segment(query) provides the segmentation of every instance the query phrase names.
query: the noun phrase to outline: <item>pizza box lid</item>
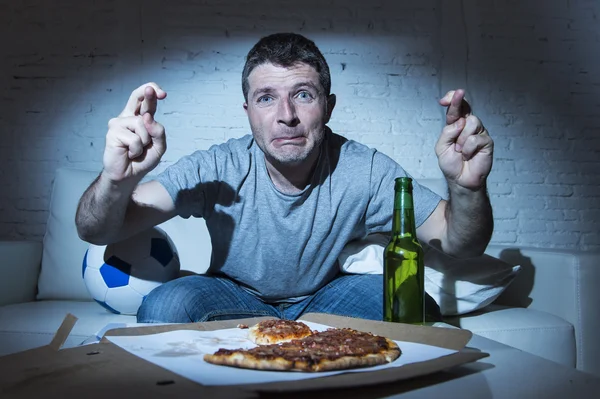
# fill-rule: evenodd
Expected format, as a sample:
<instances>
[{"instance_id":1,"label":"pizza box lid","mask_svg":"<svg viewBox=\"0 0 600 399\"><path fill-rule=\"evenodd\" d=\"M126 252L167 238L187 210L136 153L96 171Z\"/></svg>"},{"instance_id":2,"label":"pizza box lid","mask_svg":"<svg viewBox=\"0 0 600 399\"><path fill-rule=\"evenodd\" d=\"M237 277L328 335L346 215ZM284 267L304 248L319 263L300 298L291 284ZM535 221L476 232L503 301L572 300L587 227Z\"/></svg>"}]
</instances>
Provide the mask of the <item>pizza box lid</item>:
<instances>
[{"instance_id":1,"label":"pizza box lid","mask_svg":"<svg viewBox=\"0 0 600 399\"><path fill-rule=\"evenodd\" d=\"M490 355L466 346L472 336L470 331L461 329L411 325L359 319L326 314L309 313L299 319L336 327L346 327L369 332L398 340L433 345L458 351L452 354L428 361L410 364L397 368L370 372L352 373L295 381L228 386L204 386L133 355L104 338L99 343L59 350L65 341L77 319L68 314L50 345L0 357L0 397L36 397L41 394L60 397L108 398L142 396L148 398L169 395L179 397L209 397L248 398L285 392L287 396L310 391L312 397L316 398L340 394L347 396L373 396L374 385L379 393L387 396L442 382L451 378L440 371L481 359ZM113 329L106 332L105 336L128 336L152 334L182 329L213 330L235 327L239 324L252 325L269 317L170 325L154 325ZM352 395L348 395L350 387Z\"/></svg>"}]
</instances>

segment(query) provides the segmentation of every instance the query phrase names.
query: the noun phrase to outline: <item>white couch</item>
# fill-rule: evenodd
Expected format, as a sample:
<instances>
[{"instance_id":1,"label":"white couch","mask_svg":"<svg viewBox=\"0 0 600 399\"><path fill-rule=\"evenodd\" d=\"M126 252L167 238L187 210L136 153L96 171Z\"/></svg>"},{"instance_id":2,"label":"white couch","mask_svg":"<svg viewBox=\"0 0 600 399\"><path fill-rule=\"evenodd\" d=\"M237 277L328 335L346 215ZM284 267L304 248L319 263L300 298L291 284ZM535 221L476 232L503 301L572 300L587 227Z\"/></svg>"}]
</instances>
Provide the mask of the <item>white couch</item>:
<instances>
[{"instance_id":1,"label":"white couch","mask_svg":"<svg viewBox=\"0 0 600 399\"><path fill-rule=\"evenodd\" d=\"M523 268L506 291L491 305L475 313L445 318L447 323L469 329L475 333L569 366L600 375L600 344L594 335L599 326L598 311L600 303L600 291L595 287L600 280L600 254L548 249L489 246L486 253ZM0 241L0 356L47 344L68 312L79 318L64 347L75 346L92 337L108 323L134 323L136 317L112 314L90 299L81 276L83 256L88 245L78 238L74 223L76 205L82 193L98 173L62 168L56 171L46 232L43 242ZM184 269L200 273L208 266L211 249L210 240L203 220L175 218L161 225L175 243ZM438 181L420 181L438 191L443 190Z\"/></svg>"}]
</instances>

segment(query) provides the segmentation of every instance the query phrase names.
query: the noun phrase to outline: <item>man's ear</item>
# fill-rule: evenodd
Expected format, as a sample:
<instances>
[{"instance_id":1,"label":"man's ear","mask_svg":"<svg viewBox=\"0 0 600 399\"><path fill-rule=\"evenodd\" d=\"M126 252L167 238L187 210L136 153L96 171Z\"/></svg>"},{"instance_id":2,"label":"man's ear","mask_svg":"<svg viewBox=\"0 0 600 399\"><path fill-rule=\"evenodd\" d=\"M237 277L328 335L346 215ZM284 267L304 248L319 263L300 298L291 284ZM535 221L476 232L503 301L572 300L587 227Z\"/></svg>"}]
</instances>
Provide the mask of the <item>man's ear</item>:
<instances>
[{"instance_id":1,"label":"man's ear","mask_svg":"<svg viewBox=\"0 0 600 399\"><path fill-rule=\"evenodd\" d=\"M334 108L336 104L336 98L335 94L331 94L327 97L327 101L326 108L327 106L326 114L326 118L325 123L328 123L331 117Z\"/></svg>"},{"instance_id":2,"label":"man's ear","mask_svg":"<svg viewBox=\"0 0 600 399\"><path fill-rule=\"evenodd\" d=\"M243 105L244 111L245 109L246 115L248 112L248 106L247 102L244 102Z\"/></svg>"}]
</instances>

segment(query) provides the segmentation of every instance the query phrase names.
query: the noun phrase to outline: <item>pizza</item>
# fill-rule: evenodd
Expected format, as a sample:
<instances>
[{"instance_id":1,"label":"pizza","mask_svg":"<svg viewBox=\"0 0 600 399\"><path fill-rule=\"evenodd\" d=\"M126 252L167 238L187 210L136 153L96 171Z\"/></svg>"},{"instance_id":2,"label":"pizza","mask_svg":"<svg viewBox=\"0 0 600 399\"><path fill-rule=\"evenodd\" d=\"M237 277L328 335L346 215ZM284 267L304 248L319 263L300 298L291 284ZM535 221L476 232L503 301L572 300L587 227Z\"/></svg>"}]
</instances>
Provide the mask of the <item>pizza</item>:
<instances>
[{"instance_id":1,"label":"pizza","mask_svg":"<svg viewBox=\"0 0 600 399\"><path fill-rule=\"evenodd\" d=\"M296 339L278 344L260 345L251 349L220 349L213 354L204 354L204 360L213 364L261 370L296 371L314 372L338 370L372 366L391 362L397 359L401 354L401 350L395 342L387 338L347 328L331 328L321 332L317 332L300 339Z\"/></svg>"},{"instance_id":2,"label":"pizza","mask_svg":"<svg viewBox=\"0 0 600 399\"><path fill-rule=\"evenodd\" d=\"M314 332L304 323L291 320L270 319L268 320L262 321L249 328L248 337L251 341L258 345L271 344L275 344L290 341L294 339L300 339L310 335Z\"/></svg>"}]
</instances>

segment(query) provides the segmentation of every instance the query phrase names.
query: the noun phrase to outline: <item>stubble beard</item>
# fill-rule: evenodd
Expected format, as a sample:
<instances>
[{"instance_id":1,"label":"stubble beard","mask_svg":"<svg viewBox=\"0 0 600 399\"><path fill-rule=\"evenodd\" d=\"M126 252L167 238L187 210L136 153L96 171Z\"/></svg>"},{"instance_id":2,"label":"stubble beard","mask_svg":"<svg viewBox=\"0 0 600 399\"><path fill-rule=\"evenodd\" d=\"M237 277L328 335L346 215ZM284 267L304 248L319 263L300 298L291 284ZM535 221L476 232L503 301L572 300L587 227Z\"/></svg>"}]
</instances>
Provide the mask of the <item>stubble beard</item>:
<instances>
[{"instance_id":1,"label":"stubble beard","mask_svg":"<svg viewBox=\"0 0 600 399\"><path fill-rule=\"evenodd\" d=\"M316 136L317 140L307 144L311 147L306 146L300 147L289 145L290 147L294 146L292 151L285 150L285 145L282 150L278 151L267 145L269 144L264 142L260 143L257 139L257 144L271 164L277 164L286 167L292 167L301 165L310 158L311 155L316 152L318 153L325 136L325 128L323 127L320 134ZM251 127L255 137L257 137L255 128ZM260 137L264 137L260 131L258 131Z\"/></svg>"}]
</instances>

